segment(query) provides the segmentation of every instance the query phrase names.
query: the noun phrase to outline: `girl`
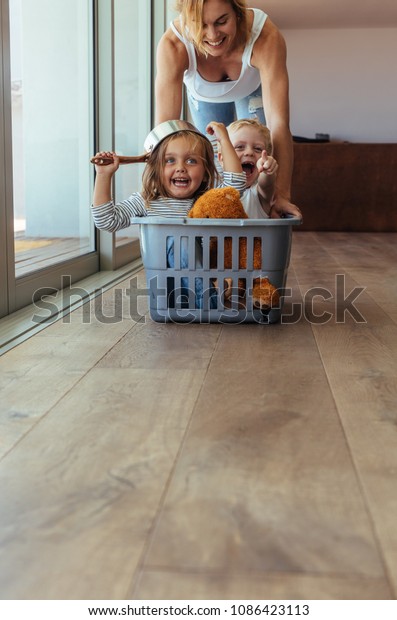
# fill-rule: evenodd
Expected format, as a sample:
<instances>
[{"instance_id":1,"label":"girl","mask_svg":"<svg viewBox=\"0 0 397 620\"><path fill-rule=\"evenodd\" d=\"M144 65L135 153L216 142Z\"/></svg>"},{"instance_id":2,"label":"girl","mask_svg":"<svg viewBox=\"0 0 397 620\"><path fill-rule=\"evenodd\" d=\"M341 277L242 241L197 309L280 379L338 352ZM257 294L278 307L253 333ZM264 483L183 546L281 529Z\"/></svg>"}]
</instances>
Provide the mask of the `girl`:
<instances>
[{"instance_id":1,"label":"girl","mask_svg":"<svg viewBox=\"0 0 397 620\"><path fill-rule=\"evenodd\" d=\"M132 217L157 216L171 217L187 215L195 200L207 190L214 187L218 177L215 166L212 148L208 139L197 131L183 130L167 136L149 153L142 181L142 192L133 193L130 197L116 204L112 200L111 192L112 178L120 163L119 157L113 152L98 152L93 159L96 165L96 175L93 198L92 213L96 227L113 232L130 226ZM234 149L225 126L221 123L211 121L206 129L207 133L214 136L221 145L223 157L224 177L222 186L234 186L241 192L245 189L245 177L238 157ZM112 158L112 163L101 166L100 161L105 158Z\"/></svg>"},{"instance_id":2,"label":"girl","mask_svg":"<svg viewBox=\"0 0 397 620\"><path fill-rule=\"evenodd\" d=\"M96 227L113 232L130 226L132 217L156 216L171 217L187 215L195 200L207 190L214 186L218 178L214 161L214 155L210 141L197 131L183 130L169 135L154 147L148 157L142 181L143 185L142 192L133 193L130 197L116 204L113 202L111 192L112 178L120 163L119 157L115 153L102 151L96 154L93 160L96 165L96 175L93 198L92 213ZM238 157L229 138L228 132L222 123L210 122L206 129L207 133L214 136L221 145L223 156L224 176L222 186L232 186L239 190L241 195L245 188L245 176ZM174 267L174 254L173 239L169 238L167 249L167 267ZM181 267L188 267L188 255L187 248L182 248ZM202 307L202 291L196 291L196 306ZM110 157L111 163L104 166L99 162Z\"/></svg>"}]
</instances>

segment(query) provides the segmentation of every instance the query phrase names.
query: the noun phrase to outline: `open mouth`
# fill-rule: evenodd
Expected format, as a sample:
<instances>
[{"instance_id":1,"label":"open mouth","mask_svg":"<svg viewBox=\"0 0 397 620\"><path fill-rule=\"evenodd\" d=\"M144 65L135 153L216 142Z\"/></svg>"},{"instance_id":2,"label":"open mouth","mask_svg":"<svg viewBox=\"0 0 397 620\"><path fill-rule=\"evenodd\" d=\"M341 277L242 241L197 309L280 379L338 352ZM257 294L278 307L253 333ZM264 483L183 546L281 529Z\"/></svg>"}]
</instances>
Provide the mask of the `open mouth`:
<instances>
[{"instance_id":1,"label":"open mouth","mask_svg":"<svg viewBox=\"0 0 397 620\"><path fill-rule=\"evenodd\" d=\"M242 168L244 172L246 172L247 175L251 175L254 172L255 166L253 163L249 162L244 162L246 163L242 163Z\"/></svg>"},{"instance_id":2,"label":"open mouth","mask_svg":"<svg viewBox=\"0 0 397 620\"><path fill-rule=\"evenodd\" d=\"M213 42L206 40L205 43L212 48L216 48L222 45L222 44L225 40L226 37L224 37L220 40L215 42Z\"/></svg>"},{"instance_id":3,"label":"open mouth","mask_svg":"<svg viewBox=\"0 0 397 620\"><path fill-rule=\"evenodd\" d=\"M173 180L172 178L172 183L175 187L186 188L189 184L189 179L185 178L174 178Z\"/></svg>"}]
</instances>

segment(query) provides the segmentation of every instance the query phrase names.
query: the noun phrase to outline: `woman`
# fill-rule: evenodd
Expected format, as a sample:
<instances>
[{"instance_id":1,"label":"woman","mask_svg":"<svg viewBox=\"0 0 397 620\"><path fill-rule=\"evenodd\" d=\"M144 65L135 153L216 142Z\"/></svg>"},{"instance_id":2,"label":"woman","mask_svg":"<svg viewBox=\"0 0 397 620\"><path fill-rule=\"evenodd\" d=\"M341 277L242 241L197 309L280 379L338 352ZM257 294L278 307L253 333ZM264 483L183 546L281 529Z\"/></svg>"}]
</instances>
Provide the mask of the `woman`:
<instances>
[{"instance_id":1,"label":"woman","mask_svg":"<svg viewBox=\"0 0 397 620\"><path fill-rule=\"evenodd\" d=\"M265 122L271 131L275 158L280 163L272 213L279 217L287 213L300 217L300 210L290 202L290 191L293 161L293 151L291 134L289 128L289 100L285 42L278 29L261 10L247 8L244 0L178 0L176 6L179 16L159 41L157 52L156 103L156 124L180 117L182 102L182 83L186 84L190 111L194 124L203 132L209 117L227 125L235 119L235 110L238 118L256 117L260 122Z\"/></svg>"}]
</instances>

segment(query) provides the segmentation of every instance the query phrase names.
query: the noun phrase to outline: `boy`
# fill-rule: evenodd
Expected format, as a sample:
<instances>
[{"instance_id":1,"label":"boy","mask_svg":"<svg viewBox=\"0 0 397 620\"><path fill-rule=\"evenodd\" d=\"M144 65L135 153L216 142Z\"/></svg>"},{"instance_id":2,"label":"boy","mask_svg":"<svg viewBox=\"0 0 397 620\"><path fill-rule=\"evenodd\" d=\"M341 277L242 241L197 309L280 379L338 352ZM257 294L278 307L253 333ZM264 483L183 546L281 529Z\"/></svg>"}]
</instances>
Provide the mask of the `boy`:
<instances>
[{"instance_id":1,"label":"boy","mask_svg":"<svg viewBox=\"0 0 397 620\"><path fill-rule=\"evenodd\" d=\"M232 122L227 128L230 139L246 174L246 181L247 187L241 199L245 210L249 218L260 218L279 217L283 214L271 213L272 203L277 175L278 163L272 156L272 143L269 129L256 119L243 119ZM220 150L218 156L222 164L222 154Z\"/></svg>"}]
</instances>

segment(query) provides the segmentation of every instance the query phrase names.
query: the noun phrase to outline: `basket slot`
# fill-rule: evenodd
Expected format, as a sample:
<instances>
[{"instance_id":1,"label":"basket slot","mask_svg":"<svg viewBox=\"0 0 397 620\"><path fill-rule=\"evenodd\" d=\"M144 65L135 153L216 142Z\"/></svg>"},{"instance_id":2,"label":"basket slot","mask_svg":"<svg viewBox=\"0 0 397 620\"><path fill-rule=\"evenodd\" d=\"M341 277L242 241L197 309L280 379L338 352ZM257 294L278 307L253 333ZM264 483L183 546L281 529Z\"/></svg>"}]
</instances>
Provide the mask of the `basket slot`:
<instances>
[{"instance_id":1,"label":"basket slot","mask_svg":"<svg viewBox=\"0 0 397 620\"><path fill-rule=\"evenodd\" d=\"M167 277L167 300L166 307L169 308L175 308L175 278L173 277Z\"/></svg>"},{"instance_id":2,"label":"basket slot","mask_svg":"<svg viewBox=\"0 0 397 620\"><path fill-rule=\"evenodd\" d=\"M184 236L180 236L178 239L179 243L179 248L177 252L179 259L179 265L175 264L175 268L179 269L188 267L189 256L188 251L188 237Z\"/></svg>"},{"instance_id":3,"label":"basket slot","mask_svg":"<svg viewBox=\"0 0 397 620\"><path fill-rule=\"evenodd\" d=\"M190 299L190 294L189 287L188 278L184 277L175 278L176 284L174 292L175 308L180 309L190 307L191 300Z\"/></svg>"},{"instance_id":4,"label":"basket slot","mask_svg":"<svg viewBox=\"0 0 397 620\"><path fill-rule=\"evenodd\" d=\"M203 309L207 311L211 308L216 307L216 299L214 296L214 286L212 282L214 278L208 278L208 276L204 276L202 279L203 286L202 293L202 298L201 305Z\"/></svg>"},{"instance_id":5,"label":"basket slot","mask_svg":"<svg viewBox=\"0 0 397 620\"><path fill-rule=\"evenodd\" d=\"M202 237L202 259L203 269L205 270L209 270L210 268L210 242L212 238L206 235L206 236Z\"/></svg>"},{"instance_id":6,"label":"basket slot","mask_svg":"<svg viewBox=\"0 0 397 620\"><path fill-rule=\"evenodd\" d=\"M174 236L167 236L165 240L166 241L165 250L165 255L166 259L165 264L168 267L175 267L175 256L178 257L178 252L176 251L175 244L175 240Z\"/></svg>"},{"instance_id":7,"label":"basket slot","mask_svg":"<svg viewBox=\"0 0 397 620\"><path fill-rule=\"evenodd\" d=\"M264 254L262 250L262 238L260 237L254 237L254 248L255 252L259 254L259 257L255 260L254 258L253 261L253 268L256 269L264 269L264 264L263 266L264 258Z\"/></svg>"},{"instance_id":8,"label":"basket slot","mask_svg":"<svg viewBox=\"0 0 397 620\"><path fill-rule=\"evenodd\" d=\"M200 308L201 305L202 307L203 291L204 285L202 277L195 277L194 280L194 284L195 288L194 293L194 307L195 309Z\"/></svg>"},{"instance_id":9,"label":"basket slot","mask_svg":"<svg viewBox=\"0 0 397 620\"><path fill-rule=\"evenodd\" d=\"M239 244L237 239L235 238L234 237L232 242L232 238L227 238L230 239L230 243L232 244L231 250L232 256L232 263L231 267L233 271L235 271L239 269Z\"/></svg>"},{"instance_id":10,"label":"basket slot","mask_svg":"<svg viewBox=\"0 0 397 620\"><path fill-rule=\"evenodd\" d=\"M203 236L197 236L194 238L194 242L190 248L189 257L189 268L192 269L203 268Z\"/></svg>"},{"instance_id":11,"label":"basket slot","mask_svg":"<svg viewBox=\"0 0 397 620\"><path fill-rule=\"evenodd\" d=\"M253 260L254 250L254 242L252 237L248 237L245 239L246 247L246 262L244 266L244 268L248 270L252 270L253 269L253 265L254 259Z\"/></svg>"},{"instance_id":12,"label":"basket slot","mask_svg":"<svg viewBox=\"0 0 397 620\"><path fill-rule=\"evenodd\" d=\"M216 237L217 249L217 261L216 268L221 271L225 269L224 260L224 245L225 239L222 237L217 236L219 237Z\"/></svg>"},{"instance_id":13,"label":"basket slot","mask_svg":"<svg viewBox=\"0 0 397 620\"><path fill-rule=\"evenodd\" d=\"M187 300L188 308L196 309L197 307L196 300L196 296L197 286L200 282L200 280L202 284L202 278L186 278L182 279L185 280L187 285Z\"/></svg>"},{"instance_id":14,"label":"basket slot","mask_svg":"<svg viewBox=\"0 0 397 620\"><path fill-rule=\"evenodd\" d=\"M201 307L206 311L213 310L218 308L218 287L216 278L211 277L210 278L208 274L203 277L202 302Z\"/></svg>"},{"instance_id":15,"label":"basket slot","mask_svg":"<svg viewBox=\"0 0 397 620\"><path fill-rule=\"evenodd\" d=\"M218 250L217 252L218 245L218 241L217 237L211 237L204 240L209 243L205 245L206 251L205 255L208 260L204 266L204 269L216 269L218 265ZM203 251L204 253L204 246Z\"/></svg>"},{"instance_id":16,"label":"basket slot","mask_svg":"<svg viewBox=\"0 0 397 620\"><path fill-rule=\"evenodd\" d=\"M224 294L223 296L224 308L235 311L245 308L245 302L246 280L245 278L239 278L236 277L232 278L225 278L224 283Z\"/></svg>"},{"instance_id":17,"label":"basket slot","mask_svg":"<svg viewBox=\"0 0 397 620\"><path fill-rule=\"evenodd\" d=\"M186 236L186 242L188 246L187 248L187 252L188 264L186 265L190 270L194 270L196 265L196 247L195 238L193 237L188 239Z\"/></svg>"},{"instance_id":18,"label":"basket slot","mask_svg":"<svg viewBox=\"0 0 397 620\"><path fill-rule=\"evenodd\" d=\"M252 298L253 290L253 282L255 278L254 278L252 274L246 279L246 298L245 300L246 304L246 308L248 312L252 312L253 310L253 296Z\"/></svg>"}]
</instances>

